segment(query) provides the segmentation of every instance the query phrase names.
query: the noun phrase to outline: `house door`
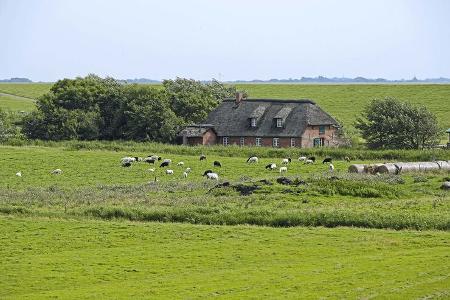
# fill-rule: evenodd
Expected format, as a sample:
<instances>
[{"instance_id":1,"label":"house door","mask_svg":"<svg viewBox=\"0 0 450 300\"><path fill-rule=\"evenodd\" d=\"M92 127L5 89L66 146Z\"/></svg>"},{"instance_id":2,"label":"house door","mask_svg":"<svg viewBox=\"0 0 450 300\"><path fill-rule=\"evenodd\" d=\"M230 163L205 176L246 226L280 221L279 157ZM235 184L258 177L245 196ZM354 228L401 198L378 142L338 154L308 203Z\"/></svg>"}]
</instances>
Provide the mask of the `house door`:
<instances>
[{"instance_id":1,"label":"house door","mask_svg":"<svg viewBox=\"0 0 450 300\"><path fill-rule=\"evenodd\" d=\"M324 144L324 138L314 138L313 142L313 146L316 147L322 147Z\"/></svg>"}]
</instances>

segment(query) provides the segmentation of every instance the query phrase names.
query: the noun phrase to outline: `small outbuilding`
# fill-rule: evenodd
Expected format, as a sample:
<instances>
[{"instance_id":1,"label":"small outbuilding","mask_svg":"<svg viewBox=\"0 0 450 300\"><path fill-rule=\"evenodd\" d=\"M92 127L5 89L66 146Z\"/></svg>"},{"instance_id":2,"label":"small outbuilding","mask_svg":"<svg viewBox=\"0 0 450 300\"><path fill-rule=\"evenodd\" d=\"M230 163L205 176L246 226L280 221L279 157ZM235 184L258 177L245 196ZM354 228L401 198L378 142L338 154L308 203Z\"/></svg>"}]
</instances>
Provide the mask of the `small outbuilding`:
<instances>
[{"instance_id":1,"label":"small outbuilding","mask_svg":"<svg viewBox=\"0 0 450 300\"><path fill-rule=\"evenodd\" d=\"M201 124L197 125L193 125L187 126L178 134L178 138L181 144L186 145L211 145L216 144L217 136L216 132L211 124Z\"/></svg>"}]
</instances>

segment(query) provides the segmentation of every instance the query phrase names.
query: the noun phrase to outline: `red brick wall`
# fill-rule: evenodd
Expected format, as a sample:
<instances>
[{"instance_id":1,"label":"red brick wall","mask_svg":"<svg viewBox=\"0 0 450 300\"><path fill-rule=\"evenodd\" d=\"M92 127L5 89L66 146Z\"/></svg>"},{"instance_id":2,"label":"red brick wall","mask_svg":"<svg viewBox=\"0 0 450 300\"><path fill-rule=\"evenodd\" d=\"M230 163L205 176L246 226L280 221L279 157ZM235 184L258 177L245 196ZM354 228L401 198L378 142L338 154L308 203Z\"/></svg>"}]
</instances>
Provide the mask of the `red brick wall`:
<instances>
[{"instance_id":1,"label":"red brick wall","mask_svg":"<svg viewBox=\"0 0 450 300\"><path fill-rule=\"evenodd\" d=\"M261 137L261 146L268 147L272 147L273 143L273 137ZM279 141L279 146L277 147L291 147L291 138L281 138L280 136ZM244 137L244 145L247 146L256 146L256 137ZM228 145L240 145L240 138L242 137L228 137ZM295 138L295 143L296 143L295 147L300 147L301 143L301 138ZM218 137L217 139L217 143L221 145L223 145L223 137Z\"/></svg>"},{"instance_id":2,"label":"red brick wall","mask_svg":"<svg viewBox=\"0 0 450 300\"><path fill-rule=\"evenodd\" d=\"M303 135L302 136L302 148L310 148L314 147L314 138L324 138L324 147L329 147L336 146L336 128L331 126L326 126L324 134L320 134L319 131L319 126L308 126Z\"/></svg>"}]
</instances>

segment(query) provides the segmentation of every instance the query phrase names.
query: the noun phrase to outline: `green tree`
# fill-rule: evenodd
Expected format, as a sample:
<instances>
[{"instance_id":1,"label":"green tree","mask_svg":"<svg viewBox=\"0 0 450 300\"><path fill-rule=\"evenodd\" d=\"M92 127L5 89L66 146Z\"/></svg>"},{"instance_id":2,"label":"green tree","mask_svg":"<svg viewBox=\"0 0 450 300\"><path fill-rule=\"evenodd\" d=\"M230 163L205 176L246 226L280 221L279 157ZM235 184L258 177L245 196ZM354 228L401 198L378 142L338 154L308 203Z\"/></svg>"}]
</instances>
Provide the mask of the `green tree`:
<instances>
[{"instance_id":1,"label":"green tree","mask_svg":"<svg viewBox=\"0 0 450 300\"><path fill-rule=\"evenodd\" d=\"M435 145L439 139L440 131L436 116L423 106L414 106L408 102L404 102L391 98L386 98L382 100L375 99L366 106L362 115L356 121L355 127L359 129L369 148L400 149L419 149L430 146Z\"/></svg>"},{"instance_id":2,"label":"green tree","mask_svg":"<svg viewBox=\"0 0 450 300\"><path fill-rule=\"evenodd\" d=\"M164 80L163 85L169 97L170 104L172 109L178 117L182 118L184 124L196 123L203 121L212 110L217 107L224 98L234 97L237 89L233 86L226 86L214 79L208 83L204 83L190 79L176 78L176 80Z\"/></svg>"},{"instance_id":3,"label":"green tree","mask_svg":"<svg viewBox=\"0 0 450 300\"><path fill-rule=\"evenodd\" d=\"M125 88L125 95L128 100L124 106L124 114L126 121L123 129L125 138L142 141L149 141L168 142L174 139L181 123L181 119L177 117L170 107L169 99L167 93L163 90L156 89L148 86L136 85L132 85Z\"/></svg>"}]
</instances>

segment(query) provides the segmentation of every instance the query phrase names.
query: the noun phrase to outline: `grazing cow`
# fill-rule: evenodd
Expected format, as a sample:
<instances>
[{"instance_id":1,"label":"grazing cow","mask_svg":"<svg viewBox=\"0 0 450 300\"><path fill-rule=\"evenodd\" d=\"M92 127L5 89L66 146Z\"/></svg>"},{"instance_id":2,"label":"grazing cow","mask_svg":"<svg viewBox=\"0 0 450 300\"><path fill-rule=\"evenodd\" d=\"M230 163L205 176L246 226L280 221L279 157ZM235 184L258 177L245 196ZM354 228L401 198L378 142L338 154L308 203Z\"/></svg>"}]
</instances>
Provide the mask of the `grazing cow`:
<instances>
[{"instance_id":1,"label":"grazing cow","mask_svg":"<svg viewBox=\"0 0 450 300\"><path fill-rule=\"evenodd\" d=\"M316 159L314 156L312 156L308 158L308 160L312 160L314 163Z\"/></svg>"},{"instance_id":2,"label":"grazing cow","mask_svg":"<svg viewBox=\"0 0 450 300\"><path fill-rule=\"evenodd\" d=\"M251 156L253 157L250 157L247 159L247 163L258 163L258 157L254 156Z\"/></svg>"},{"instance_id":3,"label":"grazing cow","mask_svg":"<svg viewBox=\"0 0 450 300\"><path fill-rule=\"evenodd\" d=\"M315 162L312 160L309 159L305 160L304 164L312 164Z\"/></svg>"},{"instance_id":4,"label":"grazing cow","mask_svg":"<svg viewBox=\"0 0 450 300\"><path fill-rule=\"evenodd\" d=\"M306 161L307 157L305 156L301 156L297 159L300 161Z\"/></svg>"},{"instance_id":5,"label":"grazing cow","mask_svg":"<svg viewBox=\"0 0 450 300\"><path fill-rule=\"evenodd\" d=\"M268 169L272 171L273 170L277 168L277 165L275 163L271 163L267 165L266 165L265 169Z\"/></svg>"},{"instance_id":6,"label":"grazing cow","mask_svg":"<svg viewBox=\"0 0 450 300\"><path fill-rule=\"evenodd\" d=\"M127 161L123 162L122 163L122 167L131 167L132 163L131 165L131 162Z\"/></svg>"},{"instance_id":7,"label":"grazing cow","mask_svg":"<svg viewBox=\"0 0 450 300\"><path fill-rule=\"evenodd\" d=\"M184 166L184 162L179 162L178 161L177 166Z\"/></svg>"},{"instance_id":8,"label":"grazing cow","mask_svg":"<svg viewBox=\"0 0 450 300\"><path fill-rule=\"evenodd\" d=\"M165 171L167 175L173 175L174 173L174 171L170 169L168 169Z\"/></svg>"},{"instance_id":9,"label":"grazing cow","mask_svg":"<svg viewBox=\"0 0 450 300\"><path fill-rule=\"evenodd\" d=\"M324 164L327 163L331 163L332 162L332 158L330 157L328 157L324 159L322 163Z\"/></svg>"},{"instance_id":10,"label":"grazing cow","mask_svg":"<svg viewBox=\"0 0 450 300\"><path fill-rule=\"evenodd\" d=\"M206 160L206 155L202 154L201 156L200 154L199 160L201 161Z\"/></svg>"},{"instance_id":11,"label":"grazing cow","mask_svg":"<svg viewBox=\"0 0 450 300\"><path fill-rule=\"evenodd\" d=\"M214 161L213 164L214 167L222 167L221 163L218 161Z\"/></svg>"},{"instance_id":12,"label":"grazing cow","mask_svg":"<svg viewBox=\"0 0 450 300\"><path fill-rule=\"evenodd\" d=\"M166 161L163 161L160 165L160 169L161 167L165 167L169 166L170 162Z\"/></svg>"},{"instance_id":13,"label":"grazing cow","mask_svg":"<svg viewBox=\"0 0 450 300\"><path fill-rule=\"evenodd\" d=\"M147 157L143 159L143 161L148 163L150 164L154 164L156 160L156 159L151 157Z\"/></svg>"},{"instance_id":14,"label":"grazing cow","mask_svg":"<svg viewBox=\"0 0 450 300\"><path fill-rule=\"evenodd\" d=\"M280 167L279 171L280 173L281 174L286 173L288 169L286 168L288 167Z\"/></svg>"}]
</instances>

